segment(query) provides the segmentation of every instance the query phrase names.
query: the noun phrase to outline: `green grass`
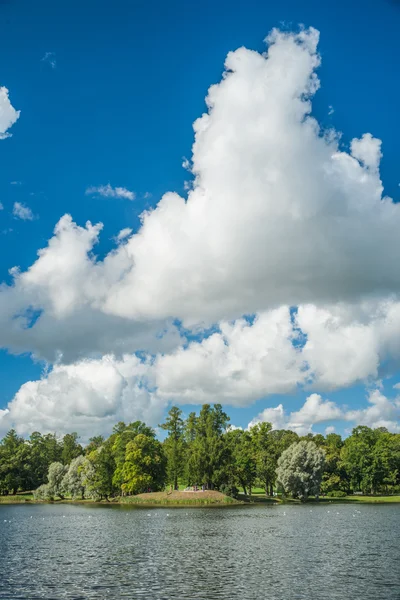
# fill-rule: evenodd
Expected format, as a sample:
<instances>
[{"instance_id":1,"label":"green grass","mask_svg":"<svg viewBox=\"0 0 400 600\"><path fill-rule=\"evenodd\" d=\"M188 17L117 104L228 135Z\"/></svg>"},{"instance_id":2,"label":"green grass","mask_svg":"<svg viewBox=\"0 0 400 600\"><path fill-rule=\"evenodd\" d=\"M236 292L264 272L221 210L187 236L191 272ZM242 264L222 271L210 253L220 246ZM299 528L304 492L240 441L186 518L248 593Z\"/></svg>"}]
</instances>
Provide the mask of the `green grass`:
<instances>
[{"instance_id":1,"label":"green grass","mask_svg":"<svg viewBox=\"0 0 400 600\"><path fill-rule=\"evenodd\" d=\"M400 503L400 495L382 496L370 496L350 495L342 498L328 497L320 497L318 501L313 497L308 498L308 502L331 503L357 503L373 504L396 503ZM251 503L277 504L300 503L299 500L288 497L277 496L271 497L265 496L265 493L260 489L256 489L254 493L252 489ZM238 498L243 498L247 503L250 500L248 496L244 496L243 491Z\"/></svg>"},{"instance_id":2,"label":"green grass","mask_svg":"<svg viewBox=\"0 0 400 600\"><path fill-rule=\"evenodd\" d=\"M32 492L27 492L25 493L20 493L16 495L12 495L0 496L0 504L14 504L21 503L30 502L34 501Z\"/></svg>"},{"instance_id":3,"label":"green grass","mask_svg":"<svg viewBox=\"0 0 400 600\"><path fill-rule=\"evenodd\" d=\"M204 499L194 500L178 500L172 501L166 500L148 499L144 500L133 496L129 497L121 498L117 501L122 504L132 504L144 506L206 506L227 505L231 504L234 505L241 504L241 502L227 497L224 501L218 502L211 500Z\"/></svg>"},{"instance_id":4,"label":"green grass","mask_svg":"<svg viewBox=\"0 0 400 600\"><path fill-rule=\"evenodd\" d=\"M331 501L335 502L362 503L374 503L378 504L385 503L400 503L400 495L386 496L355 496L351 495L343 498L330 498L328 497L320 498L320 502L327 502Z\"/></svg>"},{"instance_id":5,"label":"green grass","mask_svg":"<svg viewBox=\"0 0 400 600\"><path fill-rule=\"evenodd\" d=\"M145 494L137 496L121 497L110 500L110 503L158 506L191 506L234 505L248 503L250 499L241 493L238 500L232 499L217 492L210 497L203 496L199 492L195 498L191 497L177 496L170 497L165 493L161 493ZM341 498L321 497L318 502L321 503L354 503L375 504L400 503L400 495L382 496L366 496L352 495ZM255 504L283 504L299 503L299 501L288 497L283 499L281 496L267 497L261 488L256 488L252 494L251 498L251 502ZM44 501L39 501L35 500L31 491L14 495L0 496L0 504L47 503ZM94 503L92 499L78 500L73 500L68 497L63 500L56 500L55 503ZM308 502L316 502L315 498L311 497ZM109 504L104 500L96 503Z\"/></svg>"},{"instance_id":6,"label":"green grass","mask_svg":"<svg viewBox=\"0 0 400 600\"><path fill-rule=\"evenodd\" d=\"M119 502L123 504L133 504L145 506L198 506L225 505L240 504L240 502L218 492L212 491L200 492L192 494L179 491L171 492L158 492L142 494L136 496L120 497Z\"/></svg>"}]
</instances>

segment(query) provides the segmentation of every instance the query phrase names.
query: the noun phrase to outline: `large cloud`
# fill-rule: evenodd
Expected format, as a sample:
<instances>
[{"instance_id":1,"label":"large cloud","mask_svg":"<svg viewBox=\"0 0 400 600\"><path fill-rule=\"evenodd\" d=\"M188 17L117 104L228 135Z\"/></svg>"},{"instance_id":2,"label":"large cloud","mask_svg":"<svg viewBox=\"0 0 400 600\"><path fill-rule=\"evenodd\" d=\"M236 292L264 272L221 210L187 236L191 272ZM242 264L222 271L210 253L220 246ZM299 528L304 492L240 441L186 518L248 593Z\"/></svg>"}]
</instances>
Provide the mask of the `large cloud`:
<instances>
[{"instance_id":1,"label":"large cloud","mask_svg":"<svg viewBox=\"0 0 400 600\"><path fill-rule=\"evenodd\" d=\"M100 360L84 360L71 366L59 365L54 367L50 374L37 381L29 381L22 386L6 410L0 414L0 431L14 426L20 434L28 434L35 430L62 433L70 431L77 431L86 439L95 434L109 434L113 425L120 420L128 422L139 419L156 426L165 408L165 402L151 391L151 370L148 364L142 362L134 356L124 356L120 361L111 356L105 356Z\"/></svg>"},{"instance_id":2,"label":"large cloud","mask_svg":"<svg viewBox=\"0 0 400 600\"><path fill-rule=\"evenodd\" d=\"M61 219L47 248L41 251L38 261L25 273L20 274L15 286L2 290L10 306L42 308L52 321L71 321L84 311L88 330L88 346L92 335L90 314L97 320L99 313L141 324L179 318L187 326L200 322L210 323L279 306L357 300L365 296L398 292L400 283L398 264L400 253L400 208L389 199L382 199L382 186L379 175L380 141L367 134L351 142L351 153L340 150L335 132L322 132L310 114L312 97L320 84L314 70L320 65L317 51L318 31L311 29L295 35L273 31L268 39L269 47L265 55L242 48L227 55L225 73L220 83L211 87L207 96L208 112L195 122L192 169L196 181L186 200L173 193L166 193L155 209L144 214L141 228L102 261L97 261L91 254L101 229L101 225L78 227L68 215ZM31 333L23 332L37 351L41 352L40 319ZM54 345L63 352L64 337L54 336Z\"/></svg>"},{"instance_id":3,"label":"large cloud","mask_svg":"<svg viewBox=\"0 0 400 600\"><path fill-rule=\"evenodd\" d=\"M269 49L264 55L242 48L227 55L223 80L210 88L207 98L208 112L194 123L195 138L191 166L195 180L186 200L173 192L166 193L154 209L143 214L141 228L133 235L126 227L117 237L117 247L101 261L93 255L102 224L78 226L68 214L61 218L46 248L40 250L37 260L25 273L13 268L14 283L2 286L0 293L0 345L16 352L29 351L58 364L48 379L23 386L13 402L18 405L46 406L46 392L68 398L72 369L76 383L82 379L80 366L90 358L92 368L103 364L98 355L115 353L115 360L137 365L132 354L140 349L154 356L144 359L156 388L157 401L202 402L217 400L240 406L272 393L287 393L302 385L321 390L346 386L382 376L400 363L400 269L400 207L383 196L379 170L381 142L368 133L352 140L348 152L340 144L336 131L322 131L311 113L311 100L320 85L316 73L320 60L317 53L318 31L311 29L296 34L273 31L268 39ZM216 333L185 344L177 320L195 333L212 324ZM99 381L98 398L103 384L108 395L108 383ZM65 402L74 416L74 403ZM297 306L294 317L289 306Z\"/></svg>"},{"instance_id":4,"label":"large cloud","mask_svg":"<svg viewBox=\"0 0 400 600\"><path fill-rule=\"evenodd\" d=\"M297 385L305 382L307 376L300 351L295 347L294 343L297 337L292 325L290 311L286 306L257 316L252 324L244 319L240 319L233 323L221 322L219 330L200 342L193 342L186 348L182 347L170 354L159 356L155 363L156 382L161 395L175 402L200 403L218 401L235 405L246 405L261 397L272 394L293 392Z\"/></svg>"}]
</instances>

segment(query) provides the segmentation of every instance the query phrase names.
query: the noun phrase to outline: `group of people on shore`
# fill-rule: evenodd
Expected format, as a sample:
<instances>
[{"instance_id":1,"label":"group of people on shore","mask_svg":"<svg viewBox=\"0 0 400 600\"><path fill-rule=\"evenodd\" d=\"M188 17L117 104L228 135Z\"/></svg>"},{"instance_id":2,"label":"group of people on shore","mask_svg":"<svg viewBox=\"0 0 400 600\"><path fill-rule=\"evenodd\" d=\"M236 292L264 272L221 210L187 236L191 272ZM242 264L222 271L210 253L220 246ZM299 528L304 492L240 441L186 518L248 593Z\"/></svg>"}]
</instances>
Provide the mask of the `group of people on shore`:
<instances>
[{"instance_id":1,"label":"group of people on shore","mask_svg":"<svg viewBox=\"0 0 400 600\"><path fill-rule=\"evenodd\" d=\"M205 486L204 484L200 487L196 485L187 487L182 491L187 492L204 492L205 490Z\"/></svg>"}]
</instances>

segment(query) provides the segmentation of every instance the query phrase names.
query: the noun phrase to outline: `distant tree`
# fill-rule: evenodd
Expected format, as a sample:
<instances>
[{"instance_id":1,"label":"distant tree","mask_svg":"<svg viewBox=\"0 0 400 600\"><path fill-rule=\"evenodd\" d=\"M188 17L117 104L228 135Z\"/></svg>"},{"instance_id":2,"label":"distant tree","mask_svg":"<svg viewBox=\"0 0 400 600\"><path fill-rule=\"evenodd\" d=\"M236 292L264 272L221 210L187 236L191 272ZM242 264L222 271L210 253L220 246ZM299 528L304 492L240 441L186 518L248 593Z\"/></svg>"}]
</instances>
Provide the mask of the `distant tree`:
<instances>
[{"instance_id":1,"label":"distant tree","mask_svg":"<svg viewBox=\"0 0 400 600\"><path fill-rule=\"evenodd\" d=\"M28 459L29 453L29 449L23 438L17 435L15 430L11 429L4 437L0 444L0 489L1 493L6 494L11 493L16 494L19 489L26 489L29 479Z\"/></svg>"},{"instance_id":2,"label":"distant tree","mask_svg":"<svg viewBox=\"0 0 400 600\"><path fill-rule=\"evenodd\" d=\"M126 425L122 421L115 426L112 435L106 443L110 445L115 462L115 469L113 477L113 485L121 491L124 480L124 476L123 472L126 455L126 448L129 442L133 441L138 434L142 434L146 436L155 438L155 434L154 430L141 421L137 421Z\"/></svg>"},{"instance_id":3,"label":"distant tree","mask_svg":"<svg viewBox=\"0 0 400 600\"><path fill-rule=\"evenodd\" d=\"M124 492L136 494L147 491L149 488L153 491L158 491L164 487L166 474L166 462L161 443L152 436L147 436L143 434L139 434L126 445L126 455L122 473L124 480L122 486Z\"/></svg>"},{"instance_id":4,"label":"distant tree","mask_svg":"<svg viewBox=\"0 0 400 600\"><path fill-rule=\"evenodd\" d=\"M82 468L83 476L82 480L86 493L94 499L100 500L104 498L108 501L109 497L115 493L116 487L113 482L113 478L116 464L110 444L107 440L103 446L94 450L87 456L87 460L83 463Z\"/></svg>"},{"instance_id":5,"label":"distant tree","mask_svg":"<svg viewBox=\"0 0 400 600\"><path fill-rule=\"evenodd\" d=\"M290 493L304 502L310 495L319 495L321 482L325 461L325 453L312 442L304 440L293 444L287 449L282 454L278 460L277 476L285 491Z\"/></svg>"},{"instance_id":6,"label":"distant tree","mask_svg":"<svg viewBox=\"0 0 400 600\"><path fill-rule=\"evenodd\" d=\"M67 434L63 437L62 448L62 453L61 457L64 465L68 465L75 458L83 454L83 449L81 445L77 441L79 435L75 432Z\"/></svg>"},{"instance_id":7,"label":"distant tree","mask_svg":"<svg viewBox=\"0 0 400 600\"><path fill-rule=\"evenodd\" d=\"M85 454L88 454L94 450L98 449L100 447L104 444L105 440L103 436L102 435L98 435L90 438L89 437L89 442L85 448Z\"/></svg>"},{"instance_id":8,"label":"distant tree","mask_svg":"<svg viewBox=\"0 0 400 600\"><path fill-rule=\"evenodd\" d=\"M62 487L66 494L70 494L72 498L78 498L85 499L85 478L84 469L85 465L88 461L88 458L81 455L79 455L71 461L62 482Z\"/></svg>"},{"instance_id":9,"label":"distant tree","mask_svg":"<svg viewBox=\"0 0 400 600\"><path fill-rule=\"evenodd\" d=\"M36 498L45 500L58 498L63 499L65 495L65 492L63 484L64 477L68 469L68 467L59 462L54 462L49 466L48 475L48 484L42 484L39 488L35 490L35 496Z\"/></svg>"},{"instance_id":10,"label":"distant tree","mask_svg":"<svg viewBox=\"0 0 400 600\"><path fill-rule=\"evenodd\" d=\"M195 422L195 436L193 441L190 446L193 474L197 480L191 483L204 484L208 489L212 489L224 483L226 479L225 472L228 459L227 447L225 441L224 435L229 419L228 415L223 411L221 404L216 404L212 407L207 404L202 406L200 413Z\"/></svg>"},{"instance_id":11,"label":"distant tree","mask_svg":"<svg viewBox=\"0 0 400 600\"><path fill-rule=\"evenodd\" d=\"M278 456L276 450L274 437L271 435L272 427L271 423L264 422L257 424L251 428L250 432L254 448L256 463L256 468L257 478L265 490L265 495L273 495L273 488L276 478L276 469Z\"/></svg>"},{"instance_id":12,"label":"distant tree","mask_svg":"<svg viewBox=\"0 0 400 600\"><path fill-rule=\"evenodd\" d=\"M182 418L182 411L177 407L173 406L169 411L165 422L159 426L168 432L168 436L164 442L163 446L167 462L167 482L172 484L174 489L178 490L178 479L182 476L184 469L184 440L183 436L184 428L184 422Z\"/></svg>"},{"instance_id":13,"label":"distant tree","mask_svg":"<svg viewBox=\"0 0 400 600\"><path fill-rule=\"evenodd\" d=\"M252 488L254 487L257 473L257 465L256 450L254 446L252 436L248 431L244 431L239 428L234 430L230 430L226 433L225 438L226 444L229 449L232 465L233 481L242 487L245 494L251 497L252 493Z\"/></svg>"},{"instance_id":14,"label":"distant tree","mask_svg":"<svg viewBox=\"0 0 400 600\"><path fill-rule=\"evenodd\" d=\"M194 443L196 438L197 424L197 417L195 412L190 412L184 423L184 429L183 434L185 447L184 464L184 473L183 475L188 485L192 485L200 481L200 466L198 453Z\"/></svg>"},{"instance_id":15,"label":"distant tree","mask_svg":"<svg viewBox=\"0 0 400 600\"><path fill-rule=\"evenodd\" d=\"M377 479L376 464L374 464L374 447L376 440L376 433L371 428L364 426L359 426L353 429L352 434L345 441L341 451L341 461L349 477L351 486L354 491L361 491L365 493L374 492L376 487Z\"/></svg>"},{"instance_id":16,"label":"distant tree","mask_svg":"<svg viewBox=\"0 0 400 600\"><path fill-rule=\"evenodd\" d=\"M376 484L378 488L383 488L387 493L390 488L400 485L400 435L389 432L383 428L379 428L376 430L377 436L373 451L373 459L375 478Z\"/></svg>"},{"instance_id":17,"label":"distant tree","mask_svg":"<svg viewBox=\"0 0 400 600\"><path fill-rule=\"evenodd\" d=\"M321 490L326 493L337 491L344 491L348 492L350 487L346 471L340 457L343 444L341 436L335 433L331 433L326 436L324 447L325 453L325 465L323 477L321 485Z\"/></svg>"},{"instance_id":18,"label":"distant tree","mask_svg":"<svg viewBox=\"0 0 400 600\"><path fill-rule=\"evenodd\" d=\"M61 462L62 454L62 444L53 433L44 435L38 432L33 432L27 443L29 450L29 456L28 460L29 466L29 480L28 489L34 489L47 481L48 470L51 463L56 462Z\"/></svg>"}]
</instances>

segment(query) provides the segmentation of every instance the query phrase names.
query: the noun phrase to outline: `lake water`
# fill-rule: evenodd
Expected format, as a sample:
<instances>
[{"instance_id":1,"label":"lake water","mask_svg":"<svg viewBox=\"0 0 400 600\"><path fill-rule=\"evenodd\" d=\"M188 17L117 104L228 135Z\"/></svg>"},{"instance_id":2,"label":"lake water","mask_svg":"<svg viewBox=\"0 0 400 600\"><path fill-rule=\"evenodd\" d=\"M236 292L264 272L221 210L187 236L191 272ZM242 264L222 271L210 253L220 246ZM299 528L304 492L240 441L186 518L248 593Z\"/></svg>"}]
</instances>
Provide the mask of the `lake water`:
<instances>
[{"instance_id":1,"label":"lake water","mask_svg":"<svg viewBox=\"0 0 400 600\"><path fill-rule=\"evenodd\" d=\"M218 600L251 599L286 600L298 599L317 600L398 600L400 596L400 505L360 506L330 504L317 506L265 506L222 508L154 509L66 505L0 506L0 598L10 600L57 599L117 599L121 598L155 600L187 599Z\"/></svg>"}]
</instances>

